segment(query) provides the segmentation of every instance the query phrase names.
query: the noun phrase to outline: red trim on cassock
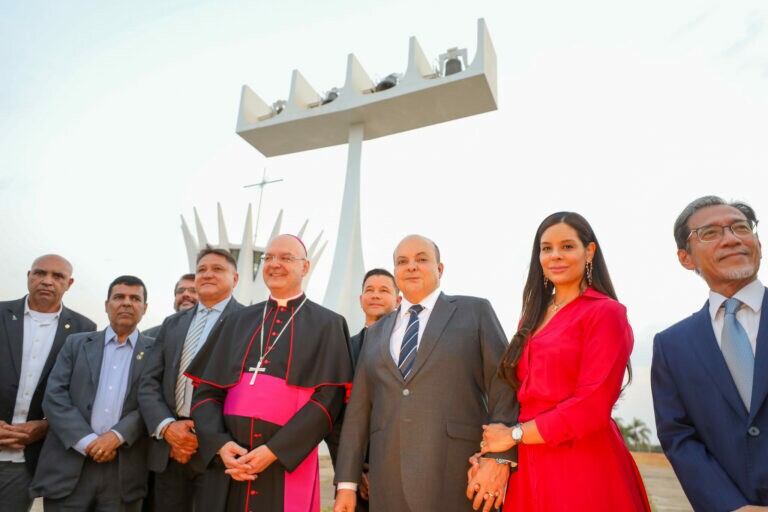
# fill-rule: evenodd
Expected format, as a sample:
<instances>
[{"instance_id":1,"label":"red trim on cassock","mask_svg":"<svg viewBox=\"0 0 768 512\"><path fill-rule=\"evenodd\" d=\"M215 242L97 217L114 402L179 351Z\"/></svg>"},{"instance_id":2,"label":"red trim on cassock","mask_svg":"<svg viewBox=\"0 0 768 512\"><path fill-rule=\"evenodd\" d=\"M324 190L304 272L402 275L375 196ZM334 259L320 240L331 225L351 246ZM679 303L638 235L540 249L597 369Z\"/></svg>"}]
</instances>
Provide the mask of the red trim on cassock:
<instances>
[{"instance_id":1,"label":"red trim on cassock","mask_svg":"<svg viewBox=\"0 0 768 512\"><path fill-rule=\"evenodd\" d=\"M345 390L345 404L348 404L351 395L352 387L352 383L346 383L348 384L344 384Z\"/></svg>"},{"instance_id":2,"label":"red trim on cassock","mask_svg":"<svg viewBox=\"0 0 768 512\"><path fill-rule=\"evenodd\" d=\"M294 336L294 322L290 321L290 336L289 351L287 363L286 374L286 381L288 381L290 376L292 356ZM291 310L293 317L294 311L293 306Z\"/></svg>"},{"instance_id":3,"label":"red trim on cassock","mask_svg":"<svg viewBox=\"0 0 768 512\"><path fill-rule=\"evenodd\" d=\"M331 430L332 430L333 426L333 422L329 413L327 409L321 404L315 400L310 400L310 402L315 404L321 408L326 414L328 418Z\"/></svg>"},{"instance_id":4,"label":"red trim on cassock","mask_svg":"<svg viewBox=\"0 0 768 512\"><path fill-rule=\"evenodd\" d=\"M222 402L218 400L212 399L214 398L210 398L201 401L193 405L190 410L190 415L193 410L194 410L199 406L204 403L210 401L212 401L219 404L222 404Z\"/></svg>"}]
</instances>

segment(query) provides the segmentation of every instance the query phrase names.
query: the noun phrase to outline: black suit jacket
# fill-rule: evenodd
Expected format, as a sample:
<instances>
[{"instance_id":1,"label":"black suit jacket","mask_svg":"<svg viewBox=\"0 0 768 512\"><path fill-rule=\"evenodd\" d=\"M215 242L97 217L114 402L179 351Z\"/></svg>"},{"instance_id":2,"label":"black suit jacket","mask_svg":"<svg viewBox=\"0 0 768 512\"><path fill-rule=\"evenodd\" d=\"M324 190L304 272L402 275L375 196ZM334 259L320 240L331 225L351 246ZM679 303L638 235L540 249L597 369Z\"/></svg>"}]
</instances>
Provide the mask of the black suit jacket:
<instances>
[{"instance_id":1,"label":"black suit jacket","mask_svg":"<svg viewBox=\"0 0 768 512\"><path fill-rule=\"evenodd\" d=\"M26 297L12 301L0 302L0 419L11 424L20 379L23 345L24 308ZM68 335L81 332L94 331L97 325L86 317L63 306L53 343L30 404L27 421L43 419L42 402L49 374ZM27 467L32 475L36 467L43 440L27 445L24 452Z\"/></svg>"},{"instance_id":2,"label":"black suit jacket","mask_svg":"<svg viewBox=\"0 0 768 512\"><path fill-rule=\"evenodd\" d=\"M176 418L176 409L175 390L183 346L191 323L197 309L195 307L173 314L165 319L156 338L157 349L153 352L139 386L139 405L148 430L151 436L160 422L167 418ZM163 472L168 464L170 445L165 441L151 438L148 463L150 471ZM241 310L244 306L237 302L233 297L226 306L218 320L219 323L232 313ZM190 462L198 472L204 469L199 457L194 457Z\"/></svg>"}]
</instances>

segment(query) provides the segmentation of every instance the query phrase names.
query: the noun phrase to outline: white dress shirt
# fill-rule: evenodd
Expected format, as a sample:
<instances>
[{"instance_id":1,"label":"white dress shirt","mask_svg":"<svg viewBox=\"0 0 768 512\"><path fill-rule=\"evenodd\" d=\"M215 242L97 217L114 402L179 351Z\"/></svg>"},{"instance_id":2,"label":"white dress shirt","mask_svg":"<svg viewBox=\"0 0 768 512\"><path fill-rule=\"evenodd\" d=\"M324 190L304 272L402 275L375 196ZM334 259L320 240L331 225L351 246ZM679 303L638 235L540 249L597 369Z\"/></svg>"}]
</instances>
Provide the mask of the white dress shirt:
<instances>
[{"instance_id":1,"label":"white dress shirt","mask_svg":"<svg viewBox=\"0 0 768 512\"><path fill-rule=\"evenodd\" d=\"M59 319L63 305L54 313L43 313L29 309L28 295L24 304L23 346L22 351L21 371L13 415L11 424L26 423L32 398L38 385L45 364L47 360L54 341ZM12 449L0 447L0 461L8 461L18 463L25 462L24 449Z\"/></svg>"},{"instance_id":2,"label":"white dress shirt","mask_svg":"<svg viewBox=\"0 0 768 512\"><path fill-rule=\"evenodd\" d=\"M399 361L400 351L410 315L409 309L413 304L403 297L396 319L390 340L390 351L396 365ZM431 314L434 308L437 299L441 292L439 287L418 303L423 307L422 311L418 314L419 322L419 330L417 338L417 349L421 342L422 337Z\"/></svg>"},{"instance_id":3,"label":"white dress shirt","mask_svg":"<svg viewBox=\"0 0 768 512\"><path fill-rule=\"evenodd\" d=\"M739 299L743 304L736 313L736 318L746 331L754 354L756 350L756 342L760 319L763 297L766 290L759 280L756 279L735 293L733 297ZM718 345L720 347L725 313L724 302L729 298L710 290L709 307L713 329Z\"/></svg>"}]
</instances>

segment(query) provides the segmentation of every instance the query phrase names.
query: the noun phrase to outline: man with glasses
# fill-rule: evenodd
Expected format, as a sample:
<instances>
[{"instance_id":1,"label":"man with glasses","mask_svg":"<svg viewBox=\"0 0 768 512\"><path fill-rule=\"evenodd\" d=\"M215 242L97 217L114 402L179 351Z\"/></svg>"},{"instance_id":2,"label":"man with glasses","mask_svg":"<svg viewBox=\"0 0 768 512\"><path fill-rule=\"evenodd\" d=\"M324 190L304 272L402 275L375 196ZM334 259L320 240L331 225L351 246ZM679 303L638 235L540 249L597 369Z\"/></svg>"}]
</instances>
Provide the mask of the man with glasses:
<instances>
[{"instance_id":1,"label":"man with glasses","mask_svg":"<svg viewBox=\"0 0 768 512\"><path fill-rule=\"evenodd\" d=\"M181 276L174 287L174 309L176 312L185 311L197 305L198 301L198 295L195 286L195 274L189 273ZM158 325L142 331L145 336L156 338L162 325Z\"/></svg>"},{"instance_id":2,"label":"man with glasses","mask_svg":"<svg viewBox=\"0 0 768 512\"><path fill-rule=\"evenodd\" d=\"M280 235L269 242L262 259L261 271L270 295L268 300L246 308L231 316L215 331L186 372L196 383L192 412L203 460L209 460L216 454L220 455L230 479L229 486L209 490L226 496L226 510L319 510L319 475L317 444L330 432L344 402L345 390L352 378L348 329L343 317L309 300L302 290L302 280L310 268L306 250L300 239L292 235Z\"/></svg>"},{"instance_id":3,"label":"man with glasses","mask_svg":"<svg viewBox=\"0 0 768 512\"><path fill-rule=\"evenodd\" d=\"M238 279L236 262L230 252L224 249L207 247L198 253L194 281L186 280L186 275L177 283L176 304L180 307L194 298L196 304L166 318L163 322L156 337L157 347L150 356L140 386L138 397L140 408L151 437L148 466L155 476L152 502L156 511L190 511L194 509L206 512L224 504L215 500L220 496L206 489L228 485L221 459L212 455L203 459L197 450L198 444L194 423L190 418L193 387L184 372L199 350L207 343L208 336L215 326L243 307L231 296Z\"/></svg>"},{"instance_id":4,"label":"man with glasses","mask_svg":"<svg viewBox=\"0 0 768 512\"><path fill-rule=\"evenodd\" d=\"M700 311L655 336L651 378L658 437L694 509L698 511L768 511L768 348L768 296L757 277L761 255L761 244L755 231L757 221L754 210L747 204L739 202L729 203L718 197L706 196L695 200L684 209L675 222L674 229L679 261L683 267L700 275L710 288L709 299Z\"/></svg>"}]
</instances>

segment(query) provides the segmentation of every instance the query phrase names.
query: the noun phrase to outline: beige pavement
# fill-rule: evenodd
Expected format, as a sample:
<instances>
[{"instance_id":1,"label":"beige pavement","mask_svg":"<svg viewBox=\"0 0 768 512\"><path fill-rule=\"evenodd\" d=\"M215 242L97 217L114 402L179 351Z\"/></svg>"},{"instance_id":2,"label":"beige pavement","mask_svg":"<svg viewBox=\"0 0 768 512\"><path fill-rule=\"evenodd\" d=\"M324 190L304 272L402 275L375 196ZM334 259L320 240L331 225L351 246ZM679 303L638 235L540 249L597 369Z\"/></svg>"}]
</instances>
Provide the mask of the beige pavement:
<instances>
[{"instance_id":1,"label":"beige pavement","mask_svg":"<svg viewBox=\"0 0 768 512\"><path fill-rule=\"evenodd\" d=\"M654 454L634 453L651 502L656 512L689 512L693 510L685 497L670 465L662 454ZM332 510L333 500L333 471L331 467L330 458L326 455L320 455L321 502L322 512L328 512ZM39 499L33 508L33 512L43 512L42 505Z\"/></svg>"}]
</instances>

